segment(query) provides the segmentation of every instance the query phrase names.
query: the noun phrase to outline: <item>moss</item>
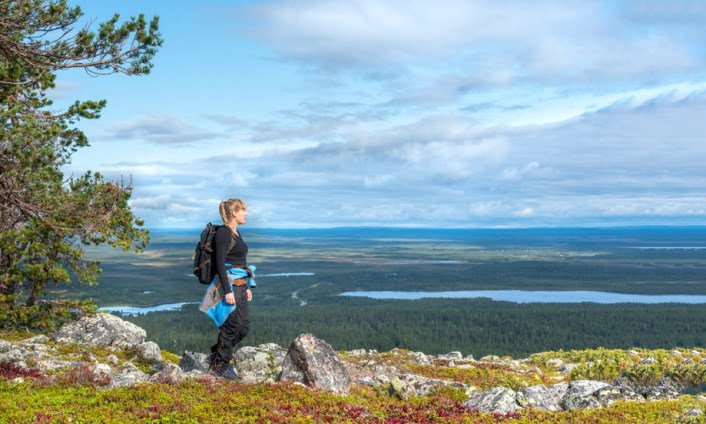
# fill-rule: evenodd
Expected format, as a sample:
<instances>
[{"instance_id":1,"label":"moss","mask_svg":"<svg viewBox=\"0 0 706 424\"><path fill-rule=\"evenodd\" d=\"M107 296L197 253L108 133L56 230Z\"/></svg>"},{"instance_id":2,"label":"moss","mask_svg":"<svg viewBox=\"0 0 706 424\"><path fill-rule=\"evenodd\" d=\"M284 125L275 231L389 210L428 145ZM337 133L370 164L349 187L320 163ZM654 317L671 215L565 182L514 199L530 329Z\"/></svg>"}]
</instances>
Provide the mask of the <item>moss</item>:
<instances>
[{"instance_id":1,"label":"moss","mask_svg":"<svg viewBox=\"0 0 706 424\"><path fill-rule=\"evenodd\" d=\"M181 357L171 352L165 350L161 350L161 354L163 359L167 361L176 364L180 363Z\"/></svg>"},{"instance_id":2,"label":"moss","mask_svg":"<svg viewBox=\"0 0 706 424\"><path fill-rule=\"evenodd\" d=\"M475 386L484 390L490 388L500 386L507 387L517 390L530 386L544 383L540 376L533 374L525 374L519 373L499 364L478 363L469 368L430 366L414 365L410 367L412 371L418 374L432 378L443 379L461 382Z\"/></svg>"},{"instance_id":3,"label":"moss","mask_svg":"<svg viewBox=\"0 0 706 424\"><path fill-rule=\"evenodd\" d=\"M10 342L18 342L35 336L38 333L33 333L29 331L23 330L4 329L0 329L0 339Z\"/></svg>"}]
</instances>

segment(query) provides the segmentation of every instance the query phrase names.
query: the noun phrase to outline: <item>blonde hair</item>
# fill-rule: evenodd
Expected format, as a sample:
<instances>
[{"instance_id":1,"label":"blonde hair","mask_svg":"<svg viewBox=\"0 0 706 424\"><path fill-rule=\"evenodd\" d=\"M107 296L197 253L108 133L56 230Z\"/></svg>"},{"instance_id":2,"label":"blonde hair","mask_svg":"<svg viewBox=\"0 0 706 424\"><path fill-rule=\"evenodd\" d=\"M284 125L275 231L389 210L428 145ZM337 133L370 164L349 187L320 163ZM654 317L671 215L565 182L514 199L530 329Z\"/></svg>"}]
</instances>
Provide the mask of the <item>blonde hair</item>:
<instances>
[{"instance_id":1,"label":"blonde hair","mask_svg":"<svg viewBox=\"0 0 706 424\"><path fill-rule=\"evenodd\" d=\"M231 198L226 200L221 201L219 208L219 212L222 219L224 223L228 223L229 217L234 213L247 208L247 204L243 200L236 198Z\"/></svg>"}]
</instances>

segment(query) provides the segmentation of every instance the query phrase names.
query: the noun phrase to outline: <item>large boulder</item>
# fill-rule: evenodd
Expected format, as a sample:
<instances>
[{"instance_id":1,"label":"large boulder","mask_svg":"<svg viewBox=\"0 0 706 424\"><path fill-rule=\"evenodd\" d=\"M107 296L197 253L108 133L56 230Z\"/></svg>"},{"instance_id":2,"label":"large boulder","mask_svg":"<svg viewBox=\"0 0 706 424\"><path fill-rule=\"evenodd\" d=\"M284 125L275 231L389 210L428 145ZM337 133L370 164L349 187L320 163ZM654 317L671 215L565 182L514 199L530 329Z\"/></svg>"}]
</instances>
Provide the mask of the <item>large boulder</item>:
<instances>
[{"instance_id":1,"label":"large boulder","mask_svg":"<svg viewBox=\"0 0 706 424\"><path fill-rule=\"evenodd\" d=\"M149 381L154 383L171 384L177 384L181 382L187 377L180 367L174 364L167 364L161 371L149 377Z\"/></svg>"},{"instance_id":2,"label":"large boulder","mask_svg":"<svg viewBox=\"0 0 706 424\"><path fill-rule=\"evenodd\" d=\"M584 408L596 408L601 406L595 395L599 390L610 387L610 385L601 381L587 380L578 380L570 382L566 395L563 402L563 406L565 410Z\"/></svg>"},{"instance_id":3,"label":"large boulder","mask_svg":"<svg viewBox=\"0 0 706 424\"><path fill-rule=\"evenodd\" d=\"M160 347L154 342L149 341L140 344L136 348L139 356L148 361L155 362L161 362L163 358L162 359Z\"/></svg>"},{"instance_id":4,"label":"large boulder","mask_svg":"<svg viewBox=\"0 0 706 424\"><path fill-rule=\"evenodd\" d=\"M523 396L518 396L518 401L521 406L553 411L562 411L561 403L568 389L568 383L560 383L548 387L543 385L532 386L525 389L521 392Z\"/></svg>"},{"instance_id":5,"label":"large boulder","mask_svg":"<svg viewBox=\"0 0 706 424\"><path fill-rule=\"evenodd\" d=\"M234 355L234 361L241 383L275 382L282 372L282 366L287 351L276 344L272 343L258 345L258 347L248 346L238 349Z\"/></svg>"},{"instance_id":6,"label":"large boulder","mask_svg":"<svg viewBox=\"0 0 706 424\"><path fill-rule=\"evenodd\" d=\"M149 376L130 362L126 362L118 373L112 372L110 380L110 387L118 387L131 386L148 381Z\"/></svg>"},{"instance_id":7,"label":"large boulder","mask_svg":"<svg viewBox=\"0 0 706 424\"><path fill-rule=\"evenodd\" d=\"M475 394L468 399L463 405L469 408L485 412L508 413L515 412L523 408L517 403L517 393L511 389L503 387L497 387L487 391Z\"/></svg>"},{"instance_id":8,"label":"large boulder","mask_svg":"<svg viewBox=\"0 0 706 424\"><path fill-rule=\"evenodd\" d=\"M640 402L646 400L643 396L633 390L629 387L619 386L611 386L598 390L595 394L596 398L601 406L610 406L617 401L636 401Z\"/></svg>"},{"instance_id":9,"label":"large boulder","mask_svg":"<svg viewBox=\"0 0 706 424\"><path fill-rule=\"evenodd\" d=\"M136 347L145 341L146 334L145 330L136 325L109 314L105 313L100 313L90 316L84 317L77 321L72 323L66 324L59 329L55 336L56 341L69 343L71 342L82 343L97 346L111 346L121 348L131 348Z\"/></svg>"},{"instance_id":10,"label":"large boulder","mask_svg":"<svg viewBox=\"0 0 706 424\"><path fill-rule=\"evenodd\" d=\"M292 343L284 359L280 380L298 382L313 388L336 393L347 393L352 382L345 366L330 345L311 334L303 334L296 338Z\"/></svg>"}]
</instances>

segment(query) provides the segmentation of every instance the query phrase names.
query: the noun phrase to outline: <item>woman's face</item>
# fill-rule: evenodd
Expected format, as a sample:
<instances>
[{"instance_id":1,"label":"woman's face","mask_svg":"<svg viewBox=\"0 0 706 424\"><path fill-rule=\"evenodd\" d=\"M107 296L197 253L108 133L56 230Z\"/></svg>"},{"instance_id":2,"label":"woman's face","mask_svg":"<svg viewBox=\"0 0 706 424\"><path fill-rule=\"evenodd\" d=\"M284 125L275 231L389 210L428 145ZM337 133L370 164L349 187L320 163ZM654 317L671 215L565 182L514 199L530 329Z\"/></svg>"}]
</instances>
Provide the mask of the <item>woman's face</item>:
<instances>
[{"instance_id":1,"label":"woman's face","mask_svg":"<svg viewBox=\"0 0 706 424\"><path fill-rule=\"evenodd\" d=\"M245 224L247 220L247 209L242 209L233 213L233 216L237 224L240 225Z\"/></svg>"}]
</instances>

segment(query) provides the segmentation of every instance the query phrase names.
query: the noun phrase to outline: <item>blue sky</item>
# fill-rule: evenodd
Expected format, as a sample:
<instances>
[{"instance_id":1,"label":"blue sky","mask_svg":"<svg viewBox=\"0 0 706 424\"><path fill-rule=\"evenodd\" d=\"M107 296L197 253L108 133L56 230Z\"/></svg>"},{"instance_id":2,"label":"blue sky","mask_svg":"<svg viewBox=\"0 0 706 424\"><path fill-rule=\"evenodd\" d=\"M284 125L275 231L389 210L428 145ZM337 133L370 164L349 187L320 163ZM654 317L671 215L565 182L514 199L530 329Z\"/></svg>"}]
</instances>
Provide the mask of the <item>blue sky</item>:
<instances>
[{"instance_id":1,"label":"blue sky","mask_svg":"<svg viewBox=\"0 0 706 424\"><path fill-rule=\"evenodd\" d=\"M706 3L699 1L592 2L588 1L343 1L333 0L240 2L94 1L77 1L87 16L103 22L113 14L159 16L165 44L156 57L152 74L143 77L107 76L94 79L79 71L59 74L57 89L52 92L57 108L77 99L108 99L101 120L80 122L92 145L76 153L66 172L100 171L110 178L131 177L135 188L131 204L149 228L197 227L216 220L219 200L239 196L249 203L251 227L393 226L480 227L655 225L706 224L706 26Z\"/></svg>"}]
</instances>

